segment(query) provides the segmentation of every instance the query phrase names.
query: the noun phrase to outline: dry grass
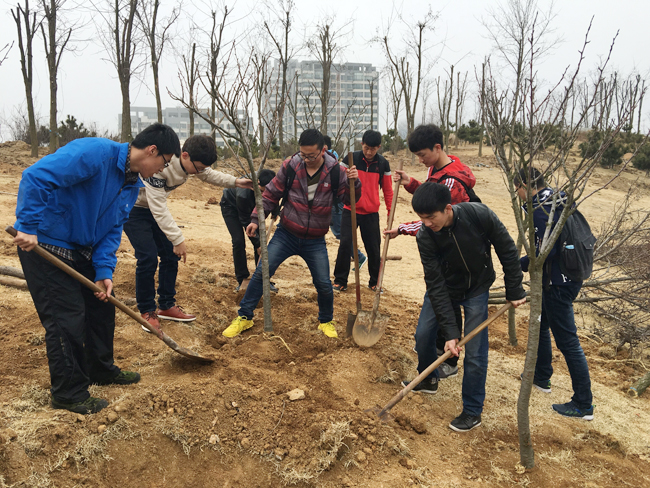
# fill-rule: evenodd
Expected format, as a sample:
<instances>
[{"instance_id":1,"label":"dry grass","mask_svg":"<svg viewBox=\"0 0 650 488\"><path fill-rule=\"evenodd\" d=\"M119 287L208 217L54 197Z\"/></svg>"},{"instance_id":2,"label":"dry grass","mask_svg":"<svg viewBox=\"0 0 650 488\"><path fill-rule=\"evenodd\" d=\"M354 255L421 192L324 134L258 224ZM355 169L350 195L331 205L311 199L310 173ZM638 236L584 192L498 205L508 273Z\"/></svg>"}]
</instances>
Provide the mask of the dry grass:
<instances>
[{"instance_id":1,"label":"dry grass","mask_svg":"<svg viewBox=\"0 0 650 488\"><path fill-rule=\"evenodd\" d=\"M217 281L217 275L215 271L210 268L202 267L191 277L191 281L195 283L204 283L215 284Z\"/></svg>"},{"instance_id":2,"label":"dry grass","mask_svg":"<svg viewBox=\"0 0 650 488\"><path fill-rule=\"evenodd\" d=\"M189 457L190 455L192 445L191 436L186 430L179 419L175 418L158 418L153 428L158 432L164 435L173 441L179 443L185 455Z\"/></svg>"}]
</instances>

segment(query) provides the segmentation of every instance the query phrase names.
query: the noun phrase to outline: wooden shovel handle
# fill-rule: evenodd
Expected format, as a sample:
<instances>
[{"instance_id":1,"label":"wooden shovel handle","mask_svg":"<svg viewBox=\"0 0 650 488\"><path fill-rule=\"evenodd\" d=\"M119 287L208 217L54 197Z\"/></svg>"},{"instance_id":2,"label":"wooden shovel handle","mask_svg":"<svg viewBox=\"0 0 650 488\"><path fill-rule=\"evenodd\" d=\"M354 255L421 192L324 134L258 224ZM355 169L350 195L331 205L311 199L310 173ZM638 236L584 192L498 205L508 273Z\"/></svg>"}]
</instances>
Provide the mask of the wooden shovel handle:
<instances>
[{"instance_id":1,"label":"wooden shovel handle","mask_svg":"<svg viewBox=\"0 0 650 488\"><path fill-rule=\"evenodd\" d=\"M105 291L80 273L69 266L39 245L37 245L32 251L45 259L75 279L94 292L98 292L105 293ZM107 297L109 302L127 314L158 337L162 338L161 332L157 330L152 326L137 313L120 301L111 295ZM16 229L11 226L7 226L5 231L14 237L17 235Z\"/></svg>"},{"instance_id":2,"label":"wooden shovel handle","mask_svg":"<svg viewBox=\"0 0 650 488\"><path fill-rule=\"evenodd\" d=\"M358 246L356 212L356 206L355 183L356 179L350 179L349 182L350 192L351 212L352 243L355 269L356 304L358 313L361 309L360 292L359 262L358 253ZM353 167L353 152L348 152L348 167Z\"/></svg>"}]
</instances>

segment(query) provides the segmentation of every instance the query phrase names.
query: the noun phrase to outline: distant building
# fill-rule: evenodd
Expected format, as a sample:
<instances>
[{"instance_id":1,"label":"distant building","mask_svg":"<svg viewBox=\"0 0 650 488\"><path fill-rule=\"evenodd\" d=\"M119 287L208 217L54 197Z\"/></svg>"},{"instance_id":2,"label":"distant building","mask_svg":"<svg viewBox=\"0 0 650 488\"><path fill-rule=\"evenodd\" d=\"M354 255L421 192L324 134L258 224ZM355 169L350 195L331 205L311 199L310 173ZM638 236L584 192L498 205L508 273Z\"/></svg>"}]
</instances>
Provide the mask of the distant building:
<instances>
[{"instance_id":1,"label":"distant building","mask_svg":"<svg viewBox=\"0 0 650 488\"><path fill-rule=\"evenodd\" d=\"M189 110L182 107L166 108L162 110L163 119L163 123L173 128L181 141L184 141L190 136L189 131L190 123ZM157 107L137 107L131 106L131 124L132 136L134 137L145 128L152 124L157 122ZM211 126L199 116L195 114L194 119L194 134L212 134ZM231 124L224 122L219 125L225 130L232 133L234 129ZM217 131L215 140L218 146L223 147L224 143L222 138ZM122 114L118 114L118 128L121 128L122 118ZM243 111L240 111L240 116L244 118Z\"/></svg>"},{"instance_id":2,"label":"distant building","mask_svg":"<svg viewBox=\"0 0 650 488\"><path fill-rule=\"evenodd\" d=\"M332 65L330 77L330 93L327 135L334 137L341 130L342 139L360 139L365 130L378 128L379 86L377 69L370 63L343 63ZM321 62L290 60L286 79L291 84L288 102L284 111L283 122L285 140L292 139L306 129L312 127L320 129L321 119L321 103L317 93L321 88L323 76ZM269 99L269 105L274 108L276 101L273 92ZM274 70L279 70L279 64L276 59ZM371 128L371 114L373 119Z\"/></svg>"}]
</instances>

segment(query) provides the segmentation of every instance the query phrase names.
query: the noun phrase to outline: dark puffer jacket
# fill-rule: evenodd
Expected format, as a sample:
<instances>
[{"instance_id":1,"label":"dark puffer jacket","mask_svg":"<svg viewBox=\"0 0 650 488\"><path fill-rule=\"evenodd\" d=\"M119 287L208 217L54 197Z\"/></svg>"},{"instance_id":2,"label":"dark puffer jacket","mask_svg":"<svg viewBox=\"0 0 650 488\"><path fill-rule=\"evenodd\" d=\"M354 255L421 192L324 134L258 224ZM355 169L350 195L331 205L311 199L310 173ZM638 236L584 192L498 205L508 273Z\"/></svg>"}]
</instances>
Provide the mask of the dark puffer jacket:
<instances>
[{"instance_id":1,"label":"dark puffer jacket","mask_svg":"<svg viewBox=\"0 0 650 488\"><path fill-rule=\"evenodd\" d=\"M417 241L424 270L428 295L446 340L460 338L461 332L456 323L452 302L474 297L488 291L495 279L491 253L492 244L504 269L507 300L517 300L525 297L525 292L522 286L523 275L518 258L516 246L506 229L494 212L484 204L465 202L453 206L454 217L452 226L444 228L439 232L434 232L423 225L417 235Z\"/></svg>"}]
</instances>

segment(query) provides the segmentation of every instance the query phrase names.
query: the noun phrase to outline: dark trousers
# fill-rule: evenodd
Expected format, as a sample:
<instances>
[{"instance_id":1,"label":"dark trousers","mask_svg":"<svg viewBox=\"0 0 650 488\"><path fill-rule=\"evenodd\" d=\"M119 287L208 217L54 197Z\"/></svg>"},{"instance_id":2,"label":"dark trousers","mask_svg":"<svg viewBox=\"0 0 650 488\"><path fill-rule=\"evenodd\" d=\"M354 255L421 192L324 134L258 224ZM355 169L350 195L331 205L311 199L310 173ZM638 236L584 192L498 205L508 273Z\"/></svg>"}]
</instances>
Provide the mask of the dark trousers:
<instances>
[{"instance_id":1,"label":"dark trousers","mask_svg":"<svg viewBox=\"0 0 650 488\"><path fill-rule=\"evenodd\" d=\"M250 273L247 266L246 247L246 238L243 225L240 220L238 210L231 206L222 204L221 210L224 221L231 236L233 257L236 280L241 284L243 280L250 277ZM256 264L259 260L260 238L257 236L249 239L254 248L255 262Z\"/></svg>"},{"instance_id":2,"label":"dark trousers","mask_svg":"<svg viewBox=\"0 0 650 488\"><path fill-rule=\"evenodd\" d=\"M365 215L356 214L357 226L360 230L361 235L368 258L368 268L370 276L369 286L374 286L377 284L380 266L380 251L381 235L379 225L379 213L373 213ZM352 241L351 210L343 209L341 221L341 237L334 272L335 284L347 285L350 268L350 257L352 250Z\"/></svg>"},{"instance_id":3,"label":"dark trousers","mask_svg":"<svg viewBox=\"0 0 650 488\"><path fill-rule=\"evenodd\" d=\"M124 230L130 242L134 249L137 260L136 273L136 297L138 308L141 313L156 311L156 302L155 275L158 268L158 301L160 310L167 310L175 305L175 284L177 276L179 257L174 254L173 245L160 228L148 208L134 207L131 212L128 220L124 225ZM157 263L160 256L160 265Z\"/></svg>"},{"instance_id":4,"label":"dark trousers","mask_svg":"<svg viewBox=\"0 0 650 488\"><path fill-rule=\"evenodd\" d=\"M537 362L534 377L535 381L543 382L549 380L553 374L552 359L552 347L549 329L553 334L557 346L564 356L571 377L574 394L571 400L581 409L589 409L592 405L592 399L591 385L588 365L578 337L574 318L573 301L577 296L581 287L581 282L555 286L551 285L542 292L542 310Z\"/></svg>"},{"instance_id":5,"label":"dark trousers","mask_svg":"<svg viewBox=\"0 0 650 488\"><path fill-rule=\"evenodd\" d=\"M52 397L59 402L72 403L84 401L89 397L88 389L89 383L109 381L119 374L121 370L113 363L113 344L115 324L115 308L112 304L103 302L94 297L93 292L34 252L27 252L17 249L28 286L40 320L45 329L45 339L51 382ZM76 253L74 261L61 260L93 282L95 275L92 263Z\"/></svg>"}]
</instances>

